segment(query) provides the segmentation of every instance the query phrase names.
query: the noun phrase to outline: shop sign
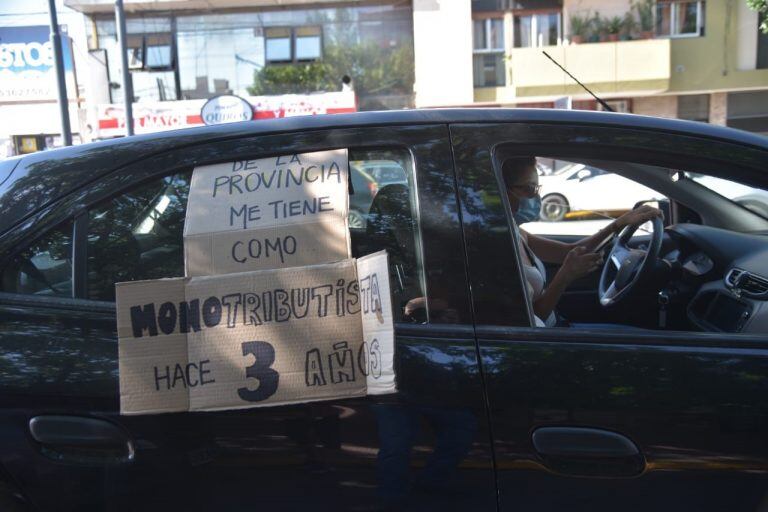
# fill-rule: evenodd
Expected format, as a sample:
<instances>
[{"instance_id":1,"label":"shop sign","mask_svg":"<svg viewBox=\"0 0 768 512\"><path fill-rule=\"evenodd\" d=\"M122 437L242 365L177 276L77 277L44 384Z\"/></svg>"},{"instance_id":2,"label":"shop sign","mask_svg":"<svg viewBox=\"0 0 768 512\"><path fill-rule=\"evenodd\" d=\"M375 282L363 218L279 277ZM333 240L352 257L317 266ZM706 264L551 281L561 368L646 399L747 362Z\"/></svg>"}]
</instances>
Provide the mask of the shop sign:
<instances>
[{"instance_id":1,"label":"shop sign","mask_svg":"<svg viewBox=\"0 0 768 512\"><path fill-rule=\"evenodd\" d=\"M0 27L0 102L53 99L57 99L53 50L50 40L50 28L44 25L40 26ZM67 76L67 87L71 94L76 93L71 45L69 37L63 36L62 40L65 72Z\"/></svg>"},{"instance_id":2,"label":"shop sign","mask_svg":"<svg viewBox=\"0 0 768 512\"><path fill-rule=\"evenodd\" d=\"M269 96L250 96L242 99L252 106L253 115L252 119L257 120L308 115L328 114L356 112L355 92L344 91L303 95L296 94ZM150 133L204 125L203 108L210 100L184 100L175 101L137 103L133 104L134 126L136 134ZM97 130L93 138L109 138L125 135L125 123L124 108L119 104L104 104L96 106Z\"/></svg>"},{"instance_id":3,"label":"shop sign","mask_svg":"<svg viewBox=\"0 0 768 512\"><path fill-rule=\"evenodd\" d=\"M233 122L250 121L254 118L253 108L247 100L235 95L220 95L212 98L205 102L201 109L201 115L203 122L207 125L211 125L224 124Z\"/></svg>"}]
</instances>

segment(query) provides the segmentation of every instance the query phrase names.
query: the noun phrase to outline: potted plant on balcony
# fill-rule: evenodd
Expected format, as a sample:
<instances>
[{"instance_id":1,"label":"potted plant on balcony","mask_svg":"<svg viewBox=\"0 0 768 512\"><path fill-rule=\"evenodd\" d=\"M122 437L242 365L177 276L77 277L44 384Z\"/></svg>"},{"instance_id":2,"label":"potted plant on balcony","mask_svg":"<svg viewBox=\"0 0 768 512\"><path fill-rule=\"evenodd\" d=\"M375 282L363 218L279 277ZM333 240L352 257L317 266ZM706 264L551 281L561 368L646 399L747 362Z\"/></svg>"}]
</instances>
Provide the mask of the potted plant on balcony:
<instances>
[{"instance_id":1,"label":"potted plant on balcony","mask_svg":"<svg viewBox=\"0 0 768 512\"><path fill-rule=\"evenodd\" d=\"M584 16L576 15L572 15L569 20L570 26L570 39L573 44L580 44L587 40L589 35L593 20L587 12Z\"/></svg>"},{"instance_id":2,"label":"potted plant on balcony","mask_svg":"<svg viewBox=\"0 0 768 512\"><path fill-rule=\"evenodd\" d=\"M637 22L635 18L631 12L626 12L623 18L622 23L622 27L620 37L621 40L629 40L633 39L637 29Z\"/></svg>"},{"instance_id":3,"label":"potted plant on balcony","mask_svg":"<svg viewBox=\"0 0 768 512\"><path fill-rule=\"evenodd\" d=\"M597 13L595 13L592 19L593 34L591 40L594 41L604 42L607 41L607 20L603 18Z\"/></svg>"},{"instance_id":4,"label":"potted plant on balcony","mask_svg":"<svg viewBox=\"0 0 768 512\"><path fill-rule=\"evenodd\" d=\"M621 32L623 27L623 19L619 16L614 16L606 21L604 26L607 33L607 40L613 42L618 41Z\"/></svg>"},{"instance_id":5,"label":"potted plant on balcony","mask_svg":"<svg viewBox=\"0 0 768 512\"><path fill-rule=\"evenodd\" d=\"M636 14L639 24L640 37L644 39L649 39L654 37L654 27L653 22L654 4L654 0L632 0L632 9Z\"/></svg>"}]
</instances>

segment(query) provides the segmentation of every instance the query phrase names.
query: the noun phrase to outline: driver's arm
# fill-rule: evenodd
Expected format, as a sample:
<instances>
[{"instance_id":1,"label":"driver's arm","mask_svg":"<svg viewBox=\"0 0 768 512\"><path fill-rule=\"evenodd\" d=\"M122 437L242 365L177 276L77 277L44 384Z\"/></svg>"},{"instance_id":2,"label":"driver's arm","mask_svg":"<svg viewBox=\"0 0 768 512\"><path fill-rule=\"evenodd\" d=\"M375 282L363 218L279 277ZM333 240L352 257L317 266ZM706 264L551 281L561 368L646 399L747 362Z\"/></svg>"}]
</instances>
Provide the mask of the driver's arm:
<instances>
[{"instance_id":1,"label":"driver's arm","mask_svg":"<svg viewBox=\"0 0 768 512\"><path fill-rule=\"evenodd\" d=\"M527 240L529 245L539 258L549 263L562 264L570 250L576 247L583 247L587 253L595 251L598 246L610 236L620 231L628 225L639 225L655 217L662 217L661 211L648 205L644 205L639 208L627 212L594 234L570 244L531 234L527 234Z\"/></svg>"},{"instance_id":2,"label":"driver's arm","mask_svg":"<svg viewBox=\"0 0 768 512\"><path fill-rule=\"evenodd\" d=\"M563 293L572 282L594 271L602 265L602 256L598 253L588 253L581 247L577 247L568 252L560 268L551 281L541 294L533 303L534 314L542 319L546 319L556 307Z\"/></svg>"}]
</instances>

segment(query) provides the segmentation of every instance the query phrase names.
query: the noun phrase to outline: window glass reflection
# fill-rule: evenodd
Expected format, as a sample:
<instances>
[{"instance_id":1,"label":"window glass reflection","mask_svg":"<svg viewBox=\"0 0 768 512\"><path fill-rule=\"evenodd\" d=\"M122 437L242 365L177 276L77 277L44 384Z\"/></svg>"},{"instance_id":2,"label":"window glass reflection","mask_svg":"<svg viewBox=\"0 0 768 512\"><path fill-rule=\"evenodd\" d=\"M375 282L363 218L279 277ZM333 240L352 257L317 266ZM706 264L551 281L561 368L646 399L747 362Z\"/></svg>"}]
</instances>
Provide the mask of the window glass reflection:
<instances>
[{"instance_id":1,"label":"window glass reflection","mask_svg":"<svg viewBox=\"0 0 768 512\"><path fill-rule=\"evenodd\" d=\"M363 67L380 65L383 59L368 49L376 48L385 56L400 52L407 56L413 47L413 20L410 5L368 5L333 8L290 9L214 14L132 17L127 18L127 31L131 40L137 40L132 54L136 63L132 73L136 98L138 102L183 99L204 99L220 94L259 95L248 91L255 85L254 74L270 63L302 63L324 58L329 44L337 56L350 54L349 49L357 49L347 71L340 73L338 88L343 74L353 75L361 60ZM412 106L413 70L399 70L389 82L396 85L383 88L378 84L376 93L370 94L365 91L366 84L361 79L355 82L361 109L398 108ZM95 20L96 36L99 47L106 50L110 77L120 77L119 53L114 20ZM493 23L493 45L503 41L500 21ZM166 75L155 75L160 69L171 72ZM281 29L285 32L281 36L270 32ZM412 57L399 60L412 63Z\"/></svg>"},{"instance_id":2,"label":"window glass reflection","mask_svg":"<svg viewBox=\"0 0 768 512\"><path fill-rule=\"evenodd\" d=\"M166 177L146 184L103 203L90 211L87 247L87 296L91 299L113 301L115 297L114 286L116 282L183 276L183 229L191 171Z\"/></svg>"},{"instance_id":3,"label":"window glass reflection","mask_svg":"<svg viewBox=\"0 0 768 512\"><path fill-rule=\"evenodd\" d=\"M72 243L73 223L69 221L20 252L2 272L2 291L23 294L31 294L47 296L72 297Z\"/></svg>"}]
</instances>

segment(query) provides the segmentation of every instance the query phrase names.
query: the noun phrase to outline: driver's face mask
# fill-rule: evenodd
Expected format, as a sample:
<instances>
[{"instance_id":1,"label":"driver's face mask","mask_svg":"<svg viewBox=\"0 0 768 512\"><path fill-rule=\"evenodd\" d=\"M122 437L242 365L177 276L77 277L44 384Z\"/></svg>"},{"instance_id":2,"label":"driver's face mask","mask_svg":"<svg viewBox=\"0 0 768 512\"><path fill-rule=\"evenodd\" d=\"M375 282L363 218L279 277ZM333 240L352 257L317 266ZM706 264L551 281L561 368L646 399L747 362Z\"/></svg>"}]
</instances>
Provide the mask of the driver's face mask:
<instances>
[{"instance_id":1,"label":"driver's face mask","mask_svg":"<svg viewBox=\"0 0 768 512\"><path fill-rule=\"evenodd\" d=\"M528 198L524 197L519 199L519 205L517 211L512 213L517 224L520 225L528 222L532 222L539 219L539 216L541 208L541 198L537 193L535 196Z\"/></svg>"}]
</instances>

